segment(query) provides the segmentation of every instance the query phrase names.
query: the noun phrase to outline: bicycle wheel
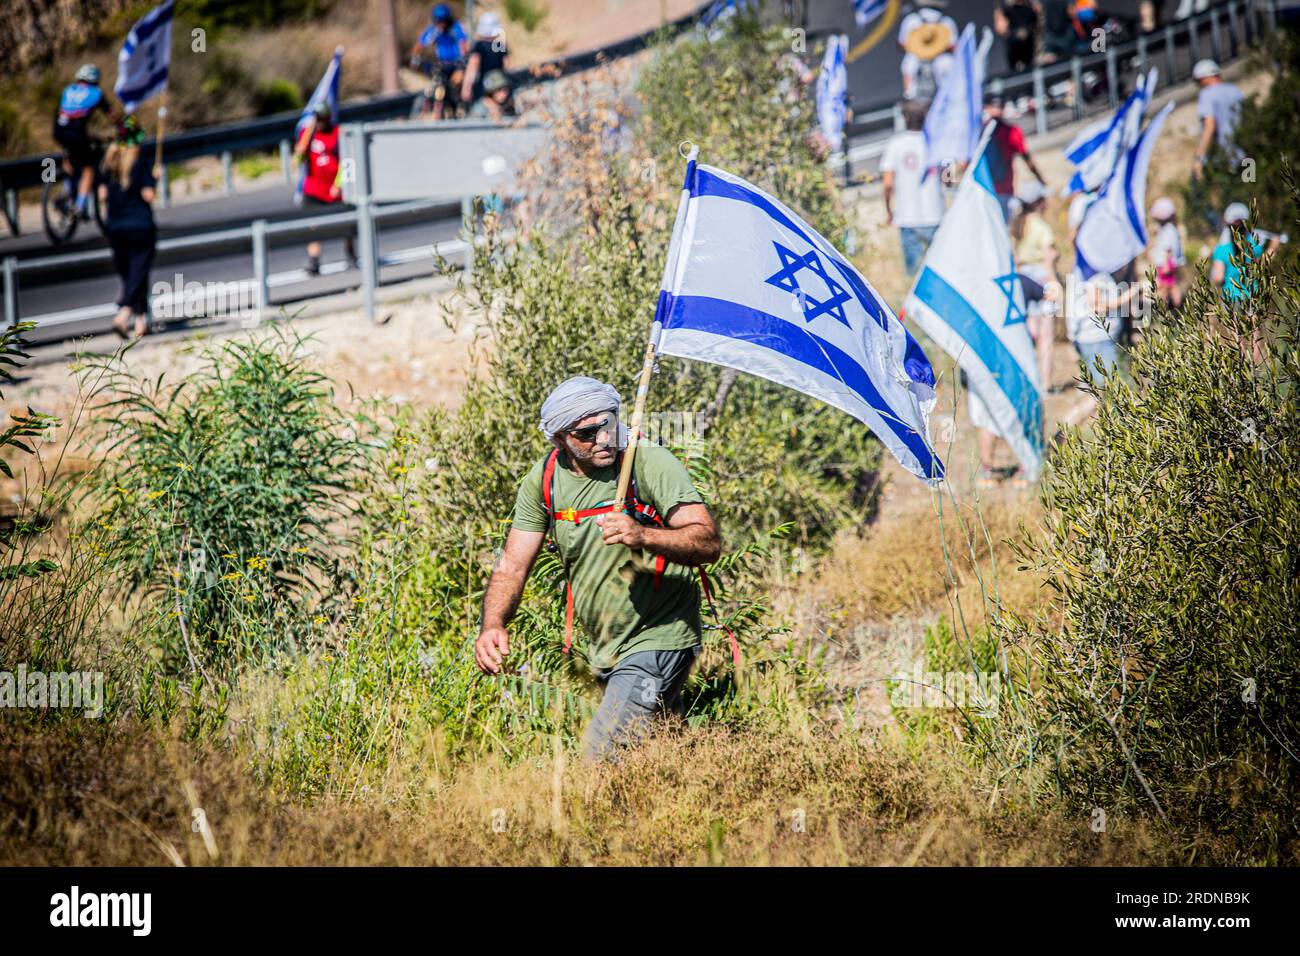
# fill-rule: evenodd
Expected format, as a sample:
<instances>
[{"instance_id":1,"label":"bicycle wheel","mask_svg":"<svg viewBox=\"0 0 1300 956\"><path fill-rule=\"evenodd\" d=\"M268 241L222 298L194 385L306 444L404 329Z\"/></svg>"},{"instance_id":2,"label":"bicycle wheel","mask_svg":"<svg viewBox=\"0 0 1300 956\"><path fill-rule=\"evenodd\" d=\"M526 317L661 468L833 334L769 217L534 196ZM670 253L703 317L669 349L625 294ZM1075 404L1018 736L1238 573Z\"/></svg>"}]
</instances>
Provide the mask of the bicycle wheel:
<instances>
[{"instance_id":1,"label":"bicycle wheel","mask_svg":"<svg viewBox=\"0 0 1300 956\"><path fill-rule=\"evenodd\" d=\"M42 215L45 232L53 244L58 245L69 240L75 232L78 223L74 201L70 199L65 177L61 176L53 182L44 184L42 195Z\"/></svg>"}]
</instances>

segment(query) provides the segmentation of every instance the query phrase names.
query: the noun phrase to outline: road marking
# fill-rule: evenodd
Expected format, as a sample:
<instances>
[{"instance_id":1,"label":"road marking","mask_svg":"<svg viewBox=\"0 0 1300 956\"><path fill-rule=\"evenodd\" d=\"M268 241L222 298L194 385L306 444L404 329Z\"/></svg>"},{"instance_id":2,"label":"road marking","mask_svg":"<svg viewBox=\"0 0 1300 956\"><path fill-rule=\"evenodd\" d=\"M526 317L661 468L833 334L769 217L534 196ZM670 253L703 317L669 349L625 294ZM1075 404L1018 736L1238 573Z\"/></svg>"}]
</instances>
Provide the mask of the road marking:
<instances>
[{"instance_id":1,"label":"road marking","mask_svg":"<svg viewBox=\"0 0 1300 956\"><path fill-rule=\"evenodd\" d=\"M884 36L890 32L898 17L900 0L888 0L887 8L880 21L869 35L852 48L846 57L846 62L850 63L856 60L876 46Z\"/></svg>"}]
</instances>

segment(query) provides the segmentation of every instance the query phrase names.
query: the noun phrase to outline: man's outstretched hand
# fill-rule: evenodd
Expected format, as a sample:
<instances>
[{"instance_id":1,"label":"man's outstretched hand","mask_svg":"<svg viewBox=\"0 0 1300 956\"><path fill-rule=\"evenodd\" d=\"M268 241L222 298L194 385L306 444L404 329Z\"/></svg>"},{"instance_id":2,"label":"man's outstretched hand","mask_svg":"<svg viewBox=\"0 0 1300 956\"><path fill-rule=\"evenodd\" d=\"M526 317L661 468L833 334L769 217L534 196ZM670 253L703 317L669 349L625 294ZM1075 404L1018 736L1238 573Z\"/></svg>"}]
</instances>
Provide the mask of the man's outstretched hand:
<instances>
[{"instance_id":1,"label":"man's outstretched hand","mask_svg":"<svg viewBox=\"0 0 1300 956\"><path fill-rule=\"evenodd\" d=\"M500 627L489 627L482 630L475 644L475 656L476 664L483 673L494 675L500 673L504 657L509 654L508 635L505 629Z\"/></svg>"}]
</instances>

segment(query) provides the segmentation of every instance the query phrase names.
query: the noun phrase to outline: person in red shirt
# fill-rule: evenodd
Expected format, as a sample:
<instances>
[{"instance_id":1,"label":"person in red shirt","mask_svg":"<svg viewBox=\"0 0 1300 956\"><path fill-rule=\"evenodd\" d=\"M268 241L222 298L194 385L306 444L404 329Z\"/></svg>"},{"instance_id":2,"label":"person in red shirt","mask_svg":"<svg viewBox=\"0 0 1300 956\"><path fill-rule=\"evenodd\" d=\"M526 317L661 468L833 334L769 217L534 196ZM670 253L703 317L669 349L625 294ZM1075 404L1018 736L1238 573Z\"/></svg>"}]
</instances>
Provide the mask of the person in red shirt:
<instances>
[{"instance_id":1,"label":"person in red shirt","mask_svg":"<svg viewBox=\"0 0 1300 956\"><path fill-rule=\"evenodd\" d=\"M302 199L304 207L322 207L340 204L342 200L338 128L334 124L329 104L324 102L317 105L313 117L304 128L294 153L296 162L306 162L305 178L303 182ZM314 241L308 244L308 271L312 276L320 274L321 242ZM357 266L354 236L349 234L345 239L345 251L352 268Z\"/></svg>"},{"instance_id":2,"label":"person in red shirt","mask_svg":"<svg viewBox=\"0 0 1300 956\"><path fill-rule=\"evenodd\" d=\"M1004 100L1000 95L992 94L985 98L985 116L996 124L993 131L987 155L995 193L1009 222L1012 217L1011 203L1015 194L1014 160L1016 156L1022 157L1026 165L1041 184L1047 185L1027 148L1023 132L1019 127L1008 123L1003 118Z\"/></svg>"}]
</instances>

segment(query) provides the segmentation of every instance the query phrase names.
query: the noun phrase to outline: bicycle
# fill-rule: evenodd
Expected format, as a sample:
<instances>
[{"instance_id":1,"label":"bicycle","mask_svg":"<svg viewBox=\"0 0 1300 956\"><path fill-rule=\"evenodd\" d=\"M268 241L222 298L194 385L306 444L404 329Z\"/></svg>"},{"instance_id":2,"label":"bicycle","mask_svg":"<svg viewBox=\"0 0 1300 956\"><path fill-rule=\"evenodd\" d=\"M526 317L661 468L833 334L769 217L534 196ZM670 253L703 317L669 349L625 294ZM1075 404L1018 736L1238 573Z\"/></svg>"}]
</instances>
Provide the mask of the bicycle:
<instances>
[{"instance_id":1,"label":"bicycle","mask_svg":"<svg viewBox=\"0 0 1300 956\"><path fill-rule=\"evenodd\" d=\"M44 184L42 192L42 215L45 232L54 245L59 245L70 240L76 231L80 222L76 207L77 189L84 166L74 166L70 175L65 167L64 162L60 160L56 179ZM103 234L105 225L96 187L92 186L89 198L89 203L95 223ZM97 169L103 157L104 147L100 141L92 141L92 149L95 157L94 164Z\"/></svg>"}]
</instances>

